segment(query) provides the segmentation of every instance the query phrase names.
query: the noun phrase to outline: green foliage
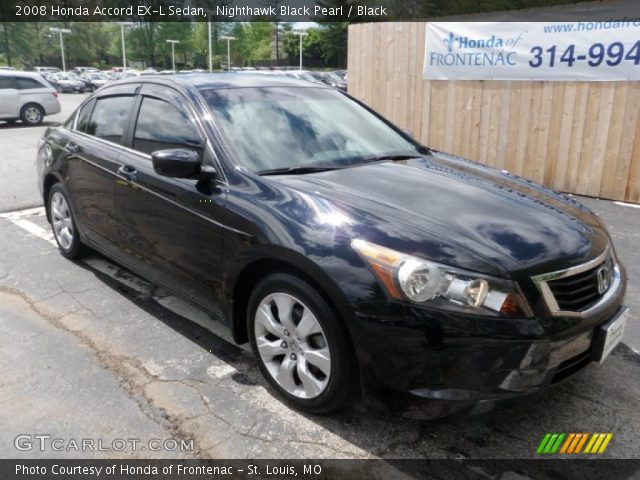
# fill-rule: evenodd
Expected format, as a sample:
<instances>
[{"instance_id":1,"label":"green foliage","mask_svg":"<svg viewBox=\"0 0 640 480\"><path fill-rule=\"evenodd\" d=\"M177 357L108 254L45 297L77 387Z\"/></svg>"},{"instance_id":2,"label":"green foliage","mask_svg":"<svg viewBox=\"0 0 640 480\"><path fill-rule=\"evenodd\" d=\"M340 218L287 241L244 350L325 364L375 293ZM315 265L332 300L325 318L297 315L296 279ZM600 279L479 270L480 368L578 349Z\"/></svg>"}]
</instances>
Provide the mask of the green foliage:
<instances>
[{"instance_id":1,"label":"green foliage","mask_svg":"<svg viewBox=\"0 0 640 480\"><path fill-rule=\"evenodd\" d=\"M336 22L332 23L320 24L317 27L310 28L306 30L307 35L303 39L303 64L307 65L325 67L343 67L346 65L347 45L347 32L348 24L344 22ZM299 40L298 36L292 35L287 35L284 41L284 49L287 55L291 59L299 59ZM298 62L293 61L294 64Z\"/></svg>"}]
</instances>

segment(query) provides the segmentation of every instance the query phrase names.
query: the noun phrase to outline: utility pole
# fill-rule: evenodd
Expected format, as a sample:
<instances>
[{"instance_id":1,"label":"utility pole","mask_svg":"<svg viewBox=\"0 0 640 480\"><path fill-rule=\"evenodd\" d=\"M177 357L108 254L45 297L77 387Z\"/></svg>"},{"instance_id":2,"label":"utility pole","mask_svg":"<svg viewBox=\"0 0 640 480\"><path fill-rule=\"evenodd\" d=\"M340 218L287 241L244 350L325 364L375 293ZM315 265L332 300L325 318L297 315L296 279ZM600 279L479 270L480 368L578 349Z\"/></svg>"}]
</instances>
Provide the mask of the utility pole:
<instances>
[{"instance_id":1,"label":"utility pole","mask_svg":"<svg viewBox=\"0 0 640 480\"><path fill-rule=\"evenodd\" d=\"M208 56L209 72L212 72L212 37L211 26L211 22L208 22Z\"/></svg>"},{"instance_id":2,"label":"utility pole","mask_svg":"<svg viewBox=\"0 0 640 480\"><path fill-rule=\"evenodd\" d=\"M222 36L219 38L227 41L227 48L228 66L228 70L229 72L231 68L230 55L230 41L235 40L236 40L236 38L231 36Z\"/></svg>"},{"instance_id":3,"label":"utility pole","mask_svg":"<svg viewBox=\"0 0 640 480\"><path fill-rule=\"evenodd\" d=\"M299 36L299 70L302 70L303 64L303 37L308 35L308 33L307 32L299 31L292 31L291 33L295 35Z\"/></svg>"},{"instance_id":4,"label":"utility pole","mask_svg":"<svg viewBox=\"0 0 640 480\"><path fill-rule=\"evenodd\" d=\"M65 53L64 48L63 34L70 34L72 30L68 29L63 29L55 27L50 27L49 30L53 33L57 33L59 34L60 46L61 50L62 66L63 71L66 71Z\"/></svg>"},{"instance_id":5,"label":"utility pole","mask_svg":"<svg viewBox=\"0 0 640 480\"><path fill-rule=\"evenodd\" d=\"M123 72L126 72L127 68L126 55L125 32L125 27L129 27L132 26L132 22L118 22L121 27L121 42L122 54Z\"/></svg>"},{"instance_id":6,"label":"utility pole","mask_svg":"<svg viewBox=\"0 0 640 480\"><path fill-rule=\"evenodd\" d=\"M175 73L175 44L180 43L180 42L181 41L168 39L169 40L166 40L167 43L171 43L172 51L172 69Z\"/></svg>"}]
</instances>

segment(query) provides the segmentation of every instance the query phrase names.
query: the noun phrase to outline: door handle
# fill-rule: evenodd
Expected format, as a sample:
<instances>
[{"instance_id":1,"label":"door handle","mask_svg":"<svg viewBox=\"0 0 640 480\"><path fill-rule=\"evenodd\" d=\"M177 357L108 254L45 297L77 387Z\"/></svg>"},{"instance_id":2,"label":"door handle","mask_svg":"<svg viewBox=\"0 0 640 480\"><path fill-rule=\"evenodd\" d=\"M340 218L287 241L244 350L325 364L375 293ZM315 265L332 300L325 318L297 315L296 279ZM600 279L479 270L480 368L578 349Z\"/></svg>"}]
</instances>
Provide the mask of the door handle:
<instances>
[{"instance_id":1,"label":"door handle","mask_svg":"<svg viewBox=\"0 0 640 480\"><path fill-rule=\"evenodd\" d=\"M80 147L75 143L71 141L69 141L66 145L65 147L68 152L74 154L72 153L77 153L80 149Z\"/></svg>"},{"instance_id":2,"label":"door handle","mask_svg":"<svg viewBox=\"0 0 640 480\"><path fill-rule=\"evenodd\" d=\"M123 165L117 169L117 174L120 174L119 175L127 180L132 181L132 182L137 180L137 171L134 167L127 165Z\"/></svg>"}]
</instances>

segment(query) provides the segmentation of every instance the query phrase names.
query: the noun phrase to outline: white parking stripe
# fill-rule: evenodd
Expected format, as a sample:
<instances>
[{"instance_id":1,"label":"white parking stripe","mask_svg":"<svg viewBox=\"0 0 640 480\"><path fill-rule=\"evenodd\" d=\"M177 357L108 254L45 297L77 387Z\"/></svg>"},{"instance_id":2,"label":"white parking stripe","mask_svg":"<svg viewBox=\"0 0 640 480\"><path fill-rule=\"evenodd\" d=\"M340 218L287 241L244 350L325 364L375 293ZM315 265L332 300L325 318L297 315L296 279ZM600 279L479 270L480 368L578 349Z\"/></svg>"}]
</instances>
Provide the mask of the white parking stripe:
<instances>
[{"instance_id":1,"label":"white parking stripe","mask_svg":"<svg viewBox=\"0 0 640 480\"><path fill-rule=\"evenodd\" d=\"M633 208L640 209L640 205L638 204L633 204L617 201L613 202L617 205L622 206L629 207Z\"/></svg>"},{"instance_id":2,"label":"white parking stripe","mask_svg":"<svg viewBox=\"0 0 640 480\"><path fill-rule=\"evenodd\" d=\"M36 208L31 208L23 210L7 212L0 214L0 218L10 219L8 220L22 218L36 215L39 216L45 216L45 211L44 207L34 207Z\"/></svg>"},{"instance_id":3,"label":"white parking stripe","mask_svg":"<svg viewBox=\"0 0 640 480\"><path fill-rule=\"evenodd\" d=\"M193 322L210 331L217 336L233 344L232 336L227 328L218 322L211 319L210 315L176 296L170 295L158 296L154 294L155 285L135 275L127 270L100 257L94 256L88 256L80 260L96 271L108 276L124 286L141 294L150 296L161 305L176 314ZM53 246L58 247L51 229L44 229L26 218L45 215L45 207L39 207L0 214L0 218L5 219L29 233L48 242ZM235 373L238 371L232 366L225 363L222 371ZM240 348L250 351L246 344Z\"/></svg>"}]
</instances>

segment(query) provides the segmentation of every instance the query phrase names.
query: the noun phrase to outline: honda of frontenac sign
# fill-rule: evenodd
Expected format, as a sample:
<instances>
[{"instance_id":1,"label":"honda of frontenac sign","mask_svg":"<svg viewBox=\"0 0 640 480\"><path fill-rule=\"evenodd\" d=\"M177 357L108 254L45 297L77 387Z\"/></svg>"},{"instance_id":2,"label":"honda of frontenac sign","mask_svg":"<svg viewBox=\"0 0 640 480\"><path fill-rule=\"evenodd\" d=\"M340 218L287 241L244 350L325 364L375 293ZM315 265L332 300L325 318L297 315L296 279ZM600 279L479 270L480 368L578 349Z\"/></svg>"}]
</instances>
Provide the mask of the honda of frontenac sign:
<instances>
[{"instance_id":1,"label":"honda of frontenac sign","mask_svg":"<svg viewBox=\"0 0 640 480\"><path fill-rule=\"evenodd\" d=\"M433 80L441 79L460 80L492 79L501 80L556 80L607 81L640 80L640 19L625 19L618 21L550 23L538 22L442 22L428 23L426 28L423 78Z\"/></svg>"}]
</instances>

